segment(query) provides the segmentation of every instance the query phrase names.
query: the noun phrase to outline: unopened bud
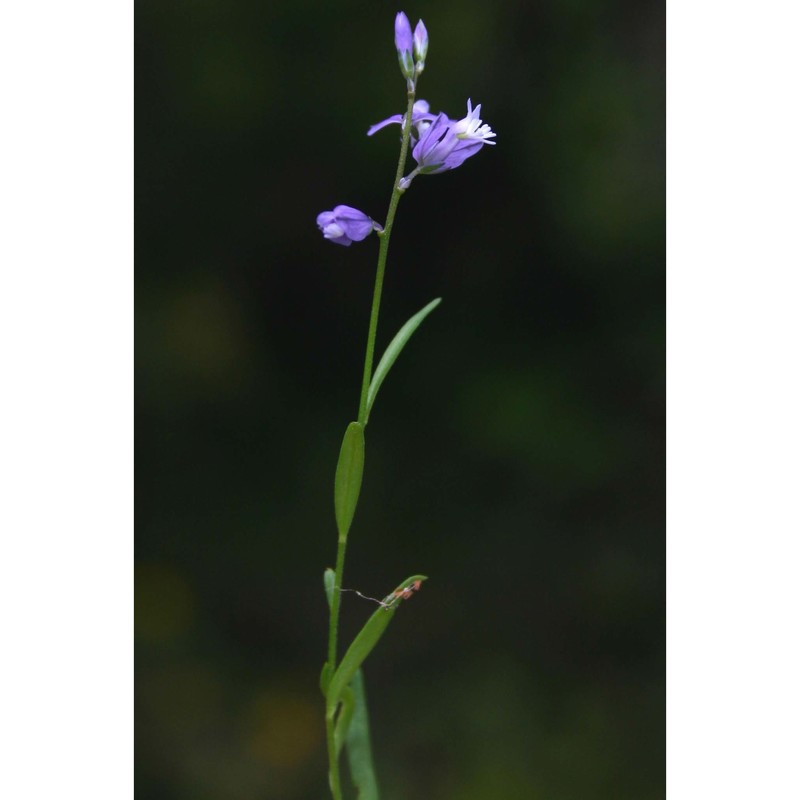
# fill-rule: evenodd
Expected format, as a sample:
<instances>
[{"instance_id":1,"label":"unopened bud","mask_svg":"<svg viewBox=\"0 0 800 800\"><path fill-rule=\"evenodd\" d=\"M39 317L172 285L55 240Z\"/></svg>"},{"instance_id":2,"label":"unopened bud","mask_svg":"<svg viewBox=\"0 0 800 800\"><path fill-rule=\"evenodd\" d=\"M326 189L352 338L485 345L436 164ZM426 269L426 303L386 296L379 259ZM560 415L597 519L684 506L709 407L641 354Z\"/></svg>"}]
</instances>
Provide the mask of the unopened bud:
<instances>
[{"instance_id":1,"label":"unopened bud","mask_svg":"<svg viewBox=\"0 0 800 800\"><path fill-rule=\"evenodd\" d=\"M397 15L395 21L395 44L398 55L398 59L401 71L408 80L414 78L414 64L412 56L413 42L413 37L409 20L405 13L401 11Z\"/></svg>"},{"instance_id":2,"label":"unopened bud","mask_svg":"<svg viewBox=\"0 0 800 800\"><path fill-rule=\"evenodd\" d=\"M398 53L406 51L411 52L413 45L413 38L410 23L405 13L401 11L397 14L395 22L395 43Z\"/></svg>"},{"instance_id":3,"label":"unopened bud","mask_svg":"<svg viewBox=\"0 0 800 800\"><path fill-rule=\"evenodd\" d=\"M415 28L413 35L413 46L415 59L423 64L426 58L429 42L427 30L422 20L419 20Z\"/></svg>"}]
</instances>

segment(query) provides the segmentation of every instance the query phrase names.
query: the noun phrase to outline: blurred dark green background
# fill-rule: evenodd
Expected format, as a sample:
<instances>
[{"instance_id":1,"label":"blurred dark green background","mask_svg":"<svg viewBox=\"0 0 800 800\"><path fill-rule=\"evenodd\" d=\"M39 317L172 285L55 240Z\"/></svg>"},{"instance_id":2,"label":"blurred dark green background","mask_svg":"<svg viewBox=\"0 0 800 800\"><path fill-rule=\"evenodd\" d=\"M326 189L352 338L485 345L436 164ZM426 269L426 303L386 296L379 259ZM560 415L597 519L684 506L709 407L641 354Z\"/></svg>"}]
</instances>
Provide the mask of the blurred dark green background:
<instances>
[{"instance_id":1,"label":"blurred dark green background","mask_svg":"<svg viewBox=\"0 0 800 800\"><path fill-rule=\"evenodd\" d=\"M404 606L367 665L375 754L385 800L651 799L664 796L664 11L661 3L601 0L453 1L405 5L412 22L423 16L432 41L419 95L454 117L464 116L467 97L479 103L499 142L449 174L419 178L401 204L391 248L378 349L413 312L440 294L445 300L417 333L384 385L368 429L366 478L351 538L345 585L379 597L414 571L431 576L420 595ZM327 642L322 573L335 557L332 480L342 432L356 411L377 244L375 237L347 250L324 241L314 225L317 212L345 202L383 220L398 152L396 128L366 139L367 126L404 108L404 87L393 51L394 2L293 0L140 0L136 5L136 522L136 773L138 797L156 800L317 800L326 796L323 712L317 681ZM342 613L345 642L374 609L369 603L346 594Z\"/></svg>"}]
</instances>

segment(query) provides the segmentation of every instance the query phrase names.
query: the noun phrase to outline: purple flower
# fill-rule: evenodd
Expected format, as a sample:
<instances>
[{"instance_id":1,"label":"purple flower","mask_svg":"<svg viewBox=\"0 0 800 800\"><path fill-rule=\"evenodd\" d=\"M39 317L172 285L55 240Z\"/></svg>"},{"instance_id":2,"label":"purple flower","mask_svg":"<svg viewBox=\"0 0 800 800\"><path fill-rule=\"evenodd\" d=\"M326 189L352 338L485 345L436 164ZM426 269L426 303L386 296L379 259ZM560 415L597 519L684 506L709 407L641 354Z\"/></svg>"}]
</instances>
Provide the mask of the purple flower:
<instances>
[{"instance_id":1,"label":"purple flower","mask_svg":"<svg viewBox=\"0 0 800 800\"><path fill-rule=\"evenodd\" d=\"M484 124L480 117L481 107L480 103L473 109L471 100L467 100L467 115L461 120L452 120L445 114L434 115L429 112L429 104L421 99L415 103L412 112L412 121L411 142L413 155L419 166L414 174L433 174L458 167L468 158L478 152L484 144L494 145L495 134L488 124ZM373 135L377 131L392 124L403 124L403 115L396 114L374 125L368 131L368 135ZM401 184L402 188L408 188L411 181L404 178Z\"/></svg>"},{"instance_id":2,"label":"purple flower","mask_svg":"<svg viewBox=\"0 0 800 800\"><path fill-rule=\"evenodd\" d=\"M484 144L496 144L491 140L495 135L489 125L483 124L479 116L481 108L479 104L474 110L469 99L467 117L454 122L441 113L430 126L421 135L413 150L413 155L419 166L419 171L424 174L433 174L458 167L468 158L478 152Z\"/></svg>"},{"instance_id":3,"label":"purple flower","mask_svg":"<svg viewBox=\"0 0 800 800\"><path fill-rule=\"evenodd\" d=\"M347 205L338 205L331 211L321 212L317 217L317 224L326 239L348 247L354 241L360 241L364 239L374 230L381 230L380 226L364 213Z\"/></svg>"},{"instance_id":4,"label":"purple flower","mask_svg":"<svg viewBox=\"0 0 800 800\"><path fill-rule=\"evenodd\" d=\"M429 103L424 100L419 100L414 103L412 114L412 123L420 134L432 122L436 119L436 115L429 113ZM374 133L391 124L402 124L404 115L400 114L396 114L377 123L369 128L367 135L371 137Z\"/></svg>"}]
</instances>

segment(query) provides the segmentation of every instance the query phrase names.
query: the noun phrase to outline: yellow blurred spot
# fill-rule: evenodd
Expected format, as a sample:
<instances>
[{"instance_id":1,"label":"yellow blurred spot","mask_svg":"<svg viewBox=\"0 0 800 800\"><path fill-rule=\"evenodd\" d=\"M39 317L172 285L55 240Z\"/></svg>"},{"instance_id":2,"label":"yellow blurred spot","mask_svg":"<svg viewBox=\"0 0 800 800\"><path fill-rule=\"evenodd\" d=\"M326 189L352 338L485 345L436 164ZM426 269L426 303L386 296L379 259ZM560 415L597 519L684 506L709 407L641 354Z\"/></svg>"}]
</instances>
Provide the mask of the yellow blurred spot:
<instances>
[{"instance_id":1,"label":"yellow blurred spot","mask_svg":"<svg viewBox=\"0 0 800 800\"><path fill-rule=\"evenodd\" d=\"M137 636L157 642L170 640L187 629L192 620L194 603L192 593L188 583L182 575L168 565L156 563L137 567L135 577L135 632Z\"/></svg>"},{"instance_id":2,"label":"yellow blurred spot","mask_svg":"<svg viewBox=\"0 0 800 800\"><path fill-rule=\"evenodd\" d=\"M224 289L216 285L196 288L177 297L168 313L166 336L166 347L173 362L172 366L182 373L205 382L211 386L226 387L234 377L242 371L246 342L240 319L240 311L231 297Z\"/></svg>"},{"instance_id":3,"label":"yellow blurred spot","mask_svg":"<svg viewBox=\"0 0 800 800\"><path fill-rule=\"evenodd\" d=\"M289 770L297 768L310 759L320 745L323 720L318 703L313 702L310 697L293 690L270 689L257 696L252 708L252 727L248 745L251 755L267 762L274 767Z\"/></svg>"}]
</instances>

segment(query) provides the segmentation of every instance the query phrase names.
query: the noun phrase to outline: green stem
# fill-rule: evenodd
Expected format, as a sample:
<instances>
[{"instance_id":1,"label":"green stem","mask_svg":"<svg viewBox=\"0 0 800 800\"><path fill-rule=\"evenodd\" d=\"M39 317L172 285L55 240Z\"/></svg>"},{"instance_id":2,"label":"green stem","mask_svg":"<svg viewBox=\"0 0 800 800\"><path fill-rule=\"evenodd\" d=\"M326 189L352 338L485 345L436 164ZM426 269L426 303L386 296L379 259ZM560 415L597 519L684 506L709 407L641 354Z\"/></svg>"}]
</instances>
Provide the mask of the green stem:
<instances>
[{"instance_id":1,"label":"green stem","mask_svg":"<svg viewBox=\"0 0 800 800\"><path fill-rule=\"evenodd\" d=\"M326 734L329 764L329 777L331 793L334 800L342 800L342 795L338 761L335 742L335 709L328 709L326 706Z\"/></svg>"},{"instance_id":2,"label":"green stem","mask_svg":"<svg viewBox=\"0 0 800 800\"><path fill-rule=\"evenodd\" d=\"M362 425L366 425L368 389L371 381L379 311L390 238L399 201L404 191L399 186L405 168L411 128L415 92L412 88L408 93L408 105L405 118L400 155L385 225L383 232L379 233L380 245L368 335L358 419Z\"/></svg>"},{"instance_id":3,"label":"green stem","mask_svg":"<svg viewBox=\"0 0 800 800\"><path fill-rule=\"evenodd\" d=\"M371 313L368 334L358 420L362 425L366 425L368 391L372 376L377 325L390 237L398 204L403 192L399 185L404 171L409 146L415 91L413 87L408 90L408 104L403 126L401 150L384 230L378 234L380 242ZM328 661L331 676L336 666L339 613L346 544L346 537L340 537L338 544L333 596L330 607L328 653ZM335 708L326 707L326 732L331 792L334 800L342 800L339 766L335 746Z\"/></svg>"},{"instance_id":4,"label":"green stem","mask_svg":"<svg viewBox=\"0 0 800 800\"><path fill-rule=\"evenodd\" d=\"M330 674L332 675L336 665L339 611L341 596L341 588L347 539L340 536L338 544L335 570L334 589L331 600L329 626L328 657L328 664L330 664ZM326 734L329 762L329 772L332 796L336 800L342 800L338 760L335 745L335 716L336 708L331 708L326 705Z\"/></svg>"},{"instance_id":5,"label":"green stem","mask_svg":"<svg viewBox=\"0 0 800 800\"><path fill-rule=\"evenodd\" d=\"M346 537L340 537L338 544L335 571L334 589L330 611L329 637L328 648L328 662L331 666L331 671L335 670L337 653L338 620L341 597L341 583L343 575L344 563L346 547L347 542Z\"/></svg>"}]
</instances>

